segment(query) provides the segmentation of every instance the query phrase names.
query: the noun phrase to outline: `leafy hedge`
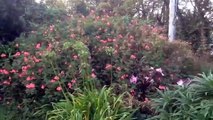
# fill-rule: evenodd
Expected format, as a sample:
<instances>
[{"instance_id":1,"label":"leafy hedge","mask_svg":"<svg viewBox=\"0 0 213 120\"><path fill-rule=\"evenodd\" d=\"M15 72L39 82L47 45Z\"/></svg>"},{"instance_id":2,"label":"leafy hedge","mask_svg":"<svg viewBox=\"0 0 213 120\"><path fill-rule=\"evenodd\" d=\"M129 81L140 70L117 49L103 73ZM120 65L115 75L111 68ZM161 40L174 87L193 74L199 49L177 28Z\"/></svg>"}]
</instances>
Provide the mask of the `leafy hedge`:
<instances>
[{"instance_id":1,"label":"leafy hedge","mask_svg":"<svg viewBox=\"0 0 213 120\"><path fill-rule=\"evenodd\" d=\"M131 19L126 16L121 18L106 15L98 16L93 12L86 17L82 16L74 16L64 21L58 22L52 25L43 25L37 31L33 31L27 36L24 34L13 43L15 50L12 54L5 52L1 53L0 85L1 89L1 98L3 103L17 106L20 111L30 111L34 112L34 108L47 103L61 100L64 96L61 90L65 90L72 93L75 89L84 87L83 81L90 77L94 78L102 85L119 85L122 87L114 92L118 93L125 91L129 91L138 101L147 101L149 95L156 93L156 89L165 90L168 83L175 83L180 79L186 79L189 71L196 74L200 70L199 66L194 68L197 58L192 52L189 46L185 43L180 42L174 43L168 43L164 35L160 34L163 29L159 28L154 28L144 24L146 22L135 19Z\"/></svg>"}]
</instances>

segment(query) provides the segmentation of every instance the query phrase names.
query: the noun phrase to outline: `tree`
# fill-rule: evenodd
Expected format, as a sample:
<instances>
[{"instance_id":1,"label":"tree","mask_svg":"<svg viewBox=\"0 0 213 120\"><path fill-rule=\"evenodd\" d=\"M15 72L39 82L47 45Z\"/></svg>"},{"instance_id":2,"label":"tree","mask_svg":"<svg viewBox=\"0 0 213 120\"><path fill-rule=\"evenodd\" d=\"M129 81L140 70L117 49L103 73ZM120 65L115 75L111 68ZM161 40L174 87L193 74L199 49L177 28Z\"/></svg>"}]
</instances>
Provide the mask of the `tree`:
<instances>
[{"instance_id":1,"label":"tree","mask_svg":"<svg viewBox=\"0 0 213 120\"><path fill-rule=\"evenodd\" d=\"M0 17L0 43L7 43L8 41L12 41L22 33L22 32L30 30L30 25L29 27L28 22L32 17L29 17L29 16L25 14L29 9L30 7L32 10L31 6L34 6L39 5L33 1L35 0L1 0L0 3ZM30 16L32 16L36 14L31 14ZM26 19L28 16L29 18L29 20Z\"/></svg>"}]
</instances>

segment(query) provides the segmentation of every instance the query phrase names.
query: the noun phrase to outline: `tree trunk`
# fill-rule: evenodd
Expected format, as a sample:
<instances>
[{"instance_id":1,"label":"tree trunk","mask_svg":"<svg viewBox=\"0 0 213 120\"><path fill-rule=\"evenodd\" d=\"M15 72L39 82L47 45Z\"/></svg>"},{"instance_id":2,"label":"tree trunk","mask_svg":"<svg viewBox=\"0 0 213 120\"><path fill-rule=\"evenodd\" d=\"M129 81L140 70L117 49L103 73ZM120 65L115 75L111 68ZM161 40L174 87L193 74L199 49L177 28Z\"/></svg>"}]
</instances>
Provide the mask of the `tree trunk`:
<instances>
[{"instance_id":1,"label":"tree trunk","mask_svg":"<svg viewBox=\"0 0 213 120\"><path fill-rule=\"evenodd\" d=\"M176 10L177 6L177 0L170 0L170 2L169 9L170 7L169 14L169 28L168 37L170 42L174 41L175 39L175 33L176 25L175 27L176 17L176 12L177 8Z\"/></svg>"}]
</instances>

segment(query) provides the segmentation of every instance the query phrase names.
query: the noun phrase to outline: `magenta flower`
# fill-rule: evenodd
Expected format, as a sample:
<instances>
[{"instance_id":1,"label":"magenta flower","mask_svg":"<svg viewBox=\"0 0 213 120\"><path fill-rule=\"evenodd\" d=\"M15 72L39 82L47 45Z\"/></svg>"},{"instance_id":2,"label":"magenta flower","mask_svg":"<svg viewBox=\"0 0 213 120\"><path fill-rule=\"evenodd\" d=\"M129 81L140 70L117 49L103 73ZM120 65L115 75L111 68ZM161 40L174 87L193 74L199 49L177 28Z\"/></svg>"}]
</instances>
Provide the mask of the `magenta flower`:
<instances>
[{"instance_id":1,"label":"magenta flower","mask_svg":"<svg viewBox=\"0 0 213 120\"><path fill-rule=\"evenodd\" d=\"M166 90L168 88L165 86L161 85L160 84L158 88L161 90Z\"/></svg>"},{"instance_id":2,"label":"magenta flower","mask_svg":"<svg viewBox=\"0 0 213 120\"><path fill-rule=\"evenodd\" d=\"M62 92L62 88L63 87L59 86L55 89L60 92L61 90Z\"/></svg>"},{"instance_id":3,"label":"magenta flower","mask_svg":"<svg viewBox=\"0 0 213 120\"><path fill-rule=\"evenodd\" d=\"M136 56L132 54L130 57L130 59L136 59Z\"/></svg>"},{"instance_id":4,"label":"magenta flower","mask_svg":"<svg viewBox=\"0 0 213 120\"><path fill-rule=\"evenodd\" d=\"M35 84L33 83L29 83L31 84L28 84L27 83L26 88L30 89L34 89L35 88Z\"/></svg>"},{"instance_id":5,"label":"magenta flower","mask_svg":"<svg viewBox=\"0 0 213 120\"><path fill-rule=\"evenodd\" d=\"M158 69L154 69L161 74L163 77L164 75L163 70L160 68L156 68Z\"/></svg>"},{"instance_id":6,"label":"magenta flower","mask_svg":"<svg viewBox=\"0 0 213 120\"><path fill-rule=\"evenodd\" d=\"M177 83L177 85L182 86L184 85L184 82L181 78Z\"/></svg>"},{"instance_id":7,"label":"magenta flower","mask_svg":"<svg viewBox=\"0 0 213 120\"><path fill-rule=\"evenodd\" d=\"M133 75L132 76L130 79L130 83L136 84L138 79L139 78Z\"/></svg>"}]
</instances>

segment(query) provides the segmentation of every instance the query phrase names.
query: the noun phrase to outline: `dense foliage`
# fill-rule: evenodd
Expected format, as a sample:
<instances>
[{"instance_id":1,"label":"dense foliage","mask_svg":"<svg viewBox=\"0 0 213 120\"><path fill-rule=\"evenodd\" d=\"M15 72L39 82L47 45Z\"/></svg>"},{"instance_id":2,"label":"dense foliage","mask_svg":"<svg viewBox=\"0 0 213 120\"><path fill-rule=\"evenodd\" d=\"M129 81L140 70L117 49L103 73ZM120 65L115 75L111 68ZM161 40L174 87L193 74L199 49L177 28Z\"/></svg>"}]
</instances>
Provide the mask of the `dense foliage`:
<instances>
[{"instance_id":1,"label":"dense foliage","mask_svg":"<svg viewBox=\"0 0 213 120\"><path fill-rule=\"evenodd\" d=\"M7 1L7 6L2 7L8 9L15 5L14 10L18 13L16 17L6 12L2 19L6 20L10 17L12 24L6 25L2 31L8 34L11 39L3 36L0 40L15 40L9 44L0 46L0 100L3 110L8 109L4 116L11 115L6 119L11 120L21 119L26 120L46 119L98 119L114 119L118 119L129 115L135 110L133 117L139 120L149 118L156 115L162 119L171 111L171 119L175 114L179 119L182 117L186 118L189 116L177 116L187 111L197 115L201 108L191 110L185 106L184 100L193 104L194 97L200 97L205 93L211 91L211 74L202 78L196 81L192 80L197 84L191 84L184 87L177 87L170 86L182 83L186 83L199 73L208 71L213 68L212 59L204 45L200 51L195 53L193 47L194 42L185 42L178 40L172 43L167 41L166 29L160 25L152 25L156 23L157 15L153 12L163 3L154 1L150 2L151 5L156 5L155 8L142 8L145 10L153 10L149 16L145 13L141 14L140 9L136 9L148 1L137 1L137 4L130 0L124 1L104 1L99 0L89 1L70 1L66 4L59 0L46 0L45 3L39 3L22 1L22 2ZM168 105L183 103L183 106L176 106L168 110L163 106L168 104L161 100L167 99L172 99ZM10 30L18 30L18 33L12 36ZM158 104L159 106L152 109L153 104ZM167 23L166 18L162 18L165 25ZM154 102L150 101L151 98L157 98ZM159 90L161 96L156 95ZM15 29L17 24L22 25ZM198 85L199 81L205 81ZM201 92L195 92L198 88ZM191 38L189 37L182 37L185 39ZM19 24L20 20L24 24ZM211 113L204 115L210 116ZM107 106L104 110L103 106ZM83 113L78 111L86 111ZM126 109L127 107L133 110ZM167 96L174 96L170 98Z\"/></svg>"}]
</instances>

